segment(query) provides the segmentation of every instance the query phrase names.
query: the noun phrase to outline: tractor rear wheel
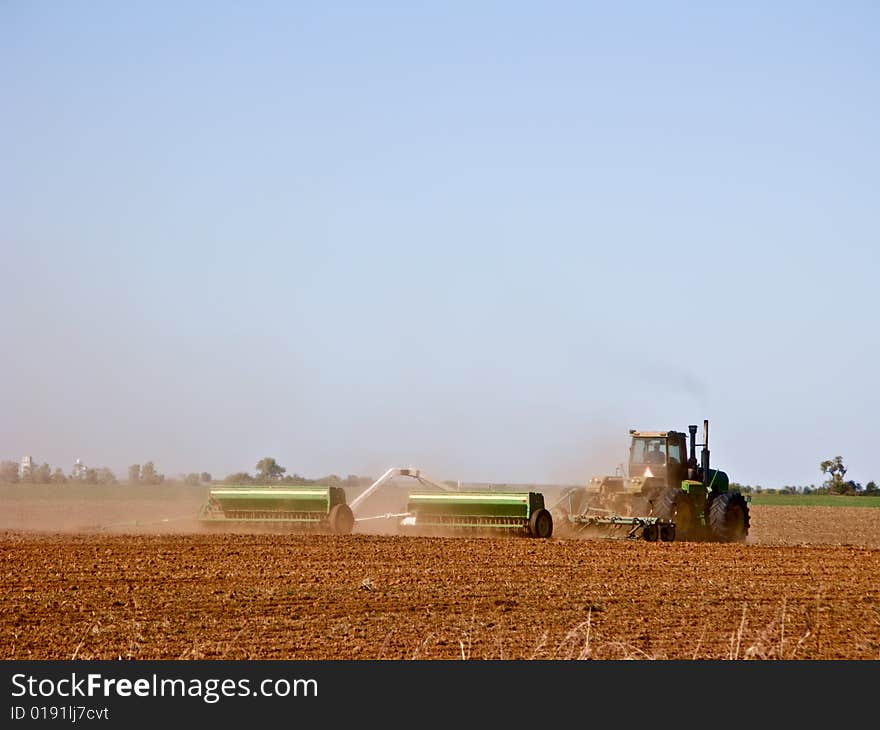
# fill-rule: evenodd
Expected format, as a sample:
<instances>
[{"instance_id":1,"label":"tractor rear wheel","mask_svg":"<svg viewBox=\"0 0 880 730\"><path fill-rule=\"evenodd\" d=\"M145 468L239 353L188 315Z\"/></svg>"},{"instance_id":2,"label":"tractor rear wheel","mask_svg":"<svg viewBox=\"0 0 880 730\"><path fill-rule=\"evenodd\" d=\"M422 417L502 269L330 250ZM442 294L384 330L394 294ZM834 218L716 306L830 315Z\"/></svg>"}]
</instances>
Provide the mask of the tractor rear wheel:
<instances>
[{"instance_id":1,"label":"tractor rear wheel","mask_svg":"<svg viewBox=\"0 0 880 730\"><path fill-rule=\"evenodd\" d=\"M337 504L332 507L329 513L329 523L331 531L335 534L351 534L354 524L354 517L351 508L346 504Z\"/></svg>"},{"instance_id":2,"label":"tractor rear wheel","mask_svg":"<svg viewBox=\"0 0 880 730\"><path fill-rule=\"evenodd\" d=\"M718 495L712 500L708 514L710 527L713 539L720 542L744 542L748 534L750 523L749 507L744 497L739 492L729 491Z\"/></svg>"},{"instance_id":3,"label":"tractor rear wheel","mask_svg":"<svg viewBox=\"0 0 880 730\"><path fill-rule=\"evenodd\" d=\"M538 538L548 538L552 535L553 527L553 521L551 513L548 510L541 508L532 513L529 522L529 530L531 535Z\"/></svg>"},{"instance_id":4,"label":"tractor rear wheel","mask_svg":"<svg viewBox=\"0 0 880 730\"><path fill-rule=\"evenodd\" d=\"M656 501L655 514L662 519L670 521L675 523L675 534L678 540L688 540L694 530L695 521L694 508L689 495L680 488L670 487L663 491Z\"/></svg>"}]
</instances>

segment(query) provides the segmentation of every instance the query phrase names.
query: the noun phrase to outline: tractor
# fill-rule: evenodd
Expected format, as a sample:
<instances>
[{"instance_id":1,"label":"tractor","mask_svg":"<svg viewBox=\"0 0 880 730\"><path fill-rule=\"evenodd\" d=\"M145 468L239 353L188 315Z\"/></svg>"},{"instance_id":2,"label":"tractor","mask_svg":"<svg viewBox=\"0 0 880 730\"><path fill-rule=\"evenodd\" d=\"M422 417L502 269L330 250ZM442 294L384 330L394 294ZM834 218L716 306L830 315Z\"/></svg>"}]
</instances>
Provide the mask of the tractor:
<instances>
[{"instance_id":1,"label":"tractor","mask_svg":"<svg viewBox=\"0 0 880 730\"><path fill-rule=\"evenodd\" d=\"M696 540L719 542L742 542L746 540L750 526L749 498L730 486L727 473L709 466L708 423L706 419L699 463L697 459L696 425L688 426L688 434L677 431L630 431L631 441L627 473L593 477L586 487L575 487L564 492L551 509L557 523L567 527L566 532L580 532L587 528L610 528L608 536L616 536L623 527L626 537L641 537L649 541Z\"/></svg>"}]
</instances>

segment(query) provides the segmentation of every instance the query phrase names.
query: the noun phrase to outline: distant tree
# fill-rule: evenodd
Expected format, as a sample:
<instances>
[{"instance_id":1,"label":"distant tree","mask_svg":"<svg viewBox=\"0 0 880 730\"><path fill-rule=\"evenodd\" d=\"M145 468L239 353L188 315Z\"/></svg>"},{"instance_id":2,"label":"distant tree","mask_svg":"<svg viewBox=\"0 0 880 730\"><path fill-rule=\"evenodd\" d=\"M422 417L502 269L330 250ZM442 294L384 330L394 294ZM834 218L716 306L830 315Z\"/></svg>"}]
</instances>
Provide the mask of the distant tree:
<instances>
[{"instance_id":1,"label":"distant tree","mask_svg":"<svg viewBox=\"0 0 880 730\"><path fill-rule=\"evenodd\" d=\"M102 467L96 470L96 479L98 484L107 485L118 484L117 479L113 471L106 467Z\"/></svg>"},{"instance_id":2,"label":"distant tree","mask_svg":"<svg viewBox=\"0 0 880 730\"><path fill-rule=\"evenodd\" d=\"M19 481L19 465L13 461L2 461L0 464L0 482L11 484L18 483Z\"/></svg>"},{"instance_id":3,"label":"distant tree","mask_svg":"<svg viewBox=\"0 0 880 730\"><path fill-rule=\"evenodd\" d=\"M163 474L158 473L154 464L151 460L142 465L140 478L143 483L150 485L157 485L163 482L165 478Z\"/></svg>"},{"instance_id":4,"label":"distant tree","mask_svg":"<svg viewBox=\"0 0 880 730\"><path fill-rule=\"evenodd\" d=\"M286 471L286 468L279 465L273 457L264 457L256 464L256 480L259 482L271 482L280 480Z\"/></svg>"},{"instance_id":5,"label":"distant tree","mask_svg":"<svg viewBox=\"0 0 880 730\"><path fill-rule=\"evenodd\" d=\"M93 468L86 468L85 475L83 481L88 484L98 484L98 470Z\"/></svg>"},{"instance_id":6,"label":"distant tree","mask_svg":"<svg viewBox=\"0 0 880 730\"><path fill-rule=\"evenodd\" d=\"M189 485L196 485L200 484L201 480L199 473L188 473L184 478L184 482Z\"/></svg>"},{"instance_id":7,"label":"distant tree","mask_svg":"<svg viewBox=\"0 0 880 730\"><path fill-rule=\"evenodd\" d=\"M52 474L51 468L48 463L44 463L32 470L32 482L38 484L46 484L50 483Z\"/></svg>"},{"instance_id":8,"label":"distant tree","mask_svg":"<svg viewBox=\"0 0 880 730\"><path fill-rule=\"evenodd\" d=\"M137 484L141 479L141 464L133 464L128 467L128 482L131 484Z\"/></svg>"},{"instance_id":9,"label":"distant tree","mask_svg":"<svg viewBox=\"0 0 880 730\"><path fill-rule=\"evenodd\" d=\"M867 495L876 495L880 490L875 482L872 480L865 485L865 489L864 494Z\"/></svg>"},{"instance_id":10,"label":"distant tree","mask_svg":"<svg viewBox=\"0 0 880 730\"><path fill-rule=\"evenodd\" d=\"M60 467L57 467L51 477L52 483L61 484L67 482L67 478L63 471Z\"/></svg>"},{"instance_id":11,"label":"distant tree","mask_svg":"<svg viewBox=\"0 0 880 730\"><path fill-rule=\"evenodd\" d=\"M831 494L845 494L848 490L848 486L844 478L847 471L841 456L835 456L833 459L825 460L820 463L820 468L823 474L827 474L828 478L823 483L828 489Z\"/></svg>"},{"instance_id":12,"label":"distant tree","mask_svg":"<svg viewBox=\"0 0 880 730\"><path fill-rule=\"evenodd\" d=\"M212 480L212 477L210 473L206 472L201 472L200 476L200 480L201 482L206 484L210 484Z\"/></svg>"},{"instance_id":13,"label":"distant tree","mask_svg":"<svg viewBox=\"0 0 880 730\"><path fill-rule=\"evenodd\" d=\"M288 485L306 486L318 483L320 480L309 479L298 474L294 473L293 475L289 474L280 479L281 483Z\"/></svg>"},{"instance_id":14,"label":"distant tree","mask_svg":"<svg viewBox=\"0 0 880 730\"><path fill-rule=\"evenodd\" d=\"M824 484L830 494L845 495L858 495L863 489L861 484L853 480L848 480L844 479L847 469L843 463L842 457L837 456L832 459L821 462L820 467L822 472L829 475Z\"/></svg>"},{"instance_id":15,"label":"distant tree","mask_svg":"<svg viewBox=\"0 0 880 730\"><path fill-rule=\"evenodd\" d=\"M331 486L342 486L343 482L337 474L331 474L315 480L315 482L322 485Z\"/></svg>"},{"instance_id":16,"label":"distant tree","mask_svg":"<svg viewBox=\"0 0 880 730\"><path fill-rule=\"evenodd\" d=\"M228 484L251 484L254 480L247 472L237 472L229 475L225 477L224 482Z\"/></svg>"}]
</instances>

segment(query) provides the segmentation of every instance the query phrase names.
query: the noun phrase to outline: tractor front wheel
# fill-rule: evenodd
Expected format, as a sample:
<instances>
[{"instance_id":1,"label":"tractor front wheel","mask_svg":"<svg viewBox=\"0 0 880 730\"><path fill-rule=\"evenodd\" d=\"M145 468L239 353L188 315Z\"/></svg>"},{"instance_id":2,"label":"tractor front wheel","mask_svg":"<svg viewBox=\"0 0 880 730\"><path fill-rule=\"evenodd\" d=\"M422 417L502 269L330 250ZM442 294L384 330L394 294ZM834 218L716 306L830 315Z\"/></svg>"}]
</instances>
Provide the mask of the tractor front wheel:
<instances>
[{"instance_id":1,"label":"tractor front wheel","mask_svg":"<svg viewBox=\"0 0 880 730\"><path fill-rule=\"evenodd\" d=\"M675 524L675 536L680 540L688 540L694 528L695 518L693 505L689 495L680 488L670 487L663 491L657 499L656 504L655 514L663 520L667 520Z\"/></svg>"}]
</instances>

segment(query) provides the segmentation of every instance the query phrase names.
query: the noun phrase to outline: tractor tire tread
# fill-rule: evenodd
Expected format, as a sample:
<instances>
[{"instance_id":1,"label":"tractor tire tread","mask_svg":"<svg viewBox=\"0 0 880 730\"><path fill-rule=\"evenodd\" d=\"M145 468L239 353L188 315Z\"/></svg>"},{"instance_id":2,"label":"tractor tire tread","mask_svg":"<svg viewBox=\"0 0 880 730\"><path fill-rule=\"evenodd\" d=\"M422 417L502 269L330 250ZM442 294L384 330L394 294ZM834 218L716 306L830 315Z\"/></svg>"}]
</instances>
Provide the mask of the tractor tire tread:
<instances>
[{"instance_id":1,"label":"tractor tire tread","mask_svg":"<svg viewBox=\"0 0 880 730\"><path fill-rule=\"evenodd\" d=\"M747 538L750 526L750 516L748 504L742 494L737 491L729 491L717 495L711 501L708 514L708 520L712 535L714 540L727 543L738 542L744 542ZM742 516L741 524L732 524L732 515L736 515L738 510Z\"/></svg>"}]
</instances>

